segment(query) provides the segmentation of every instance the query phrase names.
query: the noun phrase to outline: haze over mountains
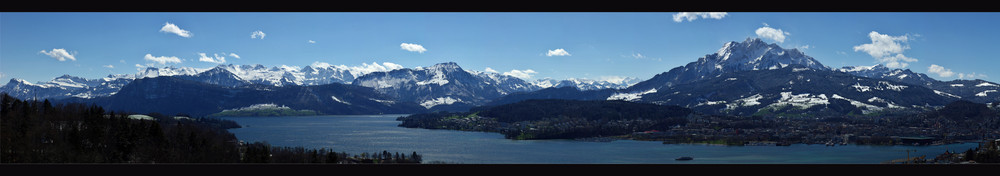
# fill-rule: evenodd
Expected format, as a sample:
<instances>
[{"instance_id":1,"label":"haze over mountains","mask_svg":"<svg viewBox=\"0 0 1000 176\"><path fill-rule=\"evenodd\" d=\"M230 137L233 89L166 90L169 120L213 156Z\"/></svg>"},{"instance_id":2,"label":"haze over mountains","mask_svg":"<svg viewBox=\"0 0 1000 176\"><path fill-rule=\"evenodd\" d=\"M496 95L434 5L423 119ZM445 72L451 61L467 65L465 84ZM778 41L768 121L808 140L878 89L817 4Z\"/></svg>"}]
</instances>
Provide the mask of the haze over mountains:
<instances>
[{"instance_id":1,"label":"haze over mountains","mask_svg":"<svg viewBox=\"0 0 1000 176\"><path fill-rule=\"evenodd\" d=\"M12 78L0 91L22 99L41 98L77 102L89 102L129 111L142 112L186 113L199 115L258 104L275 103L298 109L310 109L329 114L413 113L438 110L463 111L475 106L504 104L529 99L619 100L689 107L703 113L776 116L803 115L859 115L896 112L925 111L958 100L987 103L1000 101L1000 84L979 80L940 81L907 69L890 69L882 65L845 67L834 70L796 49L784 49L775 44L768 44L753 37L741 42L728 42L720 49L683 66L675 67L646 80L632 78L610 81L579 79L556 80L547 78L531 81L497 73L466 70L453 62L441 63L426 67L406 68L389 63L366 65L377 70L317 63L302 68L285 66L267 68L262 65L221 65L207 69L184 67L146 68L135 74L113 75L97 79L88 79L65 75L48 82L33 83Z\"/></svg>"}]
</instances>

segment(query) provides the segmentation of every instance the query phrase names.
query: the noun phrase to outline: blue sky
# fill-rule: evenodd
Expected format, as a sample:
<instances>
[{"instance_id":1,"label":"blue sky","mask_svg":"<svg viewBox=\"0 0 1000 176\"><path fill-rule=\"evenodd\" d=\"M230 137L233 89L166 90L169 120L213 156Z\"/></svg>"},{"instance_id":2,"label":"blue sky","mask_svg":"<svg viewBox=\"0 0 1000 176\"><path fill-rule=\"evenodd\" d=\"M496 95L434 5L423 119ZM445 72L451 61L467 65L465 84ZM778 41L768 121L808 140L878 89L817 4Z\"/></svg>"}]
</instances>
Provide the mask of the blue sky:
<instances>
[{"instance_id":1,"label":"blue sky","mask_svg":"<svg viewBox=\"0 0 1000 176\"><path fill-rule=\"evenodd\" d=\"M677 12L648 13L281 13L0 13L0 79L21 78L32 82L43 81L65 74L97 79L112 74L131 74L137 71L137 65L161 67L169 65L202 68L210 68L220 63L199 61L200 55L225 57L225 64L260 64L271 67L283 65L303 67L317 62L358 67L364 63L394 63L410 68L452 61L466 69L484 71L488 67L500 73L532 70L529 80L548 77L556 79L632 77L646 79L715 52L726 42L758 37L786 48L798 48L828 66L835 68L858 65L888 64L926 74L939 80L976 79L1000 82L1000 63L994 51L1000 51L1000 35L995 31L1000 23L1000 13L731 13L699 16L689 21ZM147 54L154 58L178 58L180 62L156 62L146 59ZM419 45L425 50L405 50L403 43ZM168 23L191 34L186 37L168 27ZM564 55L547 55L550 50L555 54L558 49L565 51ZM251 36L256 31L263 32L263 37Z\"/></svg>"}]
</instances>

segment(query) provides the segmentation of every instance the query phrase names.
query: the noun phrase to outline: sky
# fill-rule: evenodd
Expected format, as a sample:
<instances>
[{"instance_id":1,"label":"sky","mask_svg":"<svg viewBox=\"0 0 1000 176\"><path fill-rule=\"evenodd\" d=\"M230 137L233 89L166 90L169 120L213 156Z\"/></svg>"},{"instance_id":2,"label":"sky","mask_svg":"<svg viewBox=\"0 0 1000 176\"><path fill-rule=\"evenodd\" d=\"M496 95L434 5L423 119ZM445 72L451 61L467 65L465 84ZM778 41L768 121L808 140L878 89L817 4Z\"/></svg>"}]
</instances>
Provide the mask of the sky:
<instances>
[{"instance_id":1,"label":"sky","mask_svg":"<svg viewBox=\"0 0 1000 176\"><path fill-rule=\"evenodd\" d=\"M978 79L1000 83L1000 59L995 52L1000 50L999 13L904 13L900 12L852 13L837 12L817 13L796 12L784 13L715 12L711 13L665 12L635 13L613 12L585 13L554 12L518 13L477 13L459 12L437 13L297 13L272 12L258 13L243 12L223 13L127 13L119 12L97 13L18 13L0 12L0 80L18 78L32 82L47 81L65 74L94 79L113 74L132 74L145 67L181 67L210 68L221 64L305 67L312 64L359 66L366 64L399 65L407 68L424 67L445 62L455 62L466 70L487 71L516 76L528 80L582 78L603 80L632 77L644 80L718 51L726 42L757 38L787 48L797 48L829 67L885 65L925 74L939 80Z\"/></svg>"}]
</instances>

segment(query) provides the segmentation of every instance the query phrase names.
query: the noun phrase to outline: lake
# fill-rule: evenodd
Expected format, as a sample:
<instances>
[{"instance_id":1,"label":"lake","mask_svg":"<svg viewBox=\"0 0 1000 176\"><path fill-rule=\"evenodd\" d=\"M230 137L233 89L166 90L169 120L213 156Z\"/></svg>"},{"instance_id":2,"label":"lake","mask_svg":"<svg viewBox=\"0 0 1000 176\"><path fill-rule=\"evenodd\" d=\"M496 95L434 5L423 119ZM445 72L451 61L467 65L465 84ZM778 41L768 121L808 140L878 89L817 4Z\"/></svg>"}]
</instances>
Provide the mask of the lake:
<instances>
[{"instance_id":1,"label":"lake","mask_svg":"<svg viewBox=\"0 0 1000 176\"><path fill-rule=\"evenodd\" d=\"M876 164L890 160L907 157L906 149L917 151L909 153L911 157L925 155L930 159L947 150L960 152L977 147L978 143L969 143L932 146L893 146L841 145L835 146L796 144L789 146L725 146L690 144L664 144L654 141L619 140L610 142L593 142L570 140L510 140L497 133L474 132L447 130L437 130L397 127L402 122L394 120L402 115L330 115L324 116L266 117L223 117L241 124L243 128L228 130L241 140L248 142L265 141L274 146L325 148L352 154L385 152L410 154L414 151L423 156L423 163L435 161L468 164ZM695 160L685 161L673 160L682 156L691 156Z\"/></svg>"}]
</instances>

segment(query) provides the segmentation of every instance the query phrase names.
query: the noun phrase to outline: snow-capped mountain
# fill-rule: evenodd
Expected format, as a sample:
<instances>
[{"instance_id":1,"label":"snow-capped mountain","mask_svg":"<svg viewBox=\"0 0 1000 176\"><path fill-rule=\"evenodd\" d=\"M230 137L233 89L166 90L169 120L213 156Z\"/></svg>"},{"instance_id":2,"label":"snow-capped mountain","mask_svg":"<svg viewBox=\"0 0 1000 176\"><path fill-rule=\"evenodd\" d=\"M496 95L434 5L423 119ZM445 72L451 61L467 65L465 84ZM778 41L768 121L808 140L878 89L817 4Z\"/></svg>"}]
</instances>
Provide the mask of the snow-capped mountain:
<instances>
[{"instance_id":1,"label":"snow-capped mountain","mask_svg":"<svg viewBox=\"0 0 1000 176\"><path fill-rule=\"evenodd\" d=\"M29 81L13 78L5 85L0 88L0 92L5 92L12 96L23 99L56 99L72 97L88 98L113 95L123 86L129 83L132 79L128 78L119 78L113 75L99 79L87 79L68 75L64 75L47 82L30 83Z\"/></svg>"},{"instance_id":2,"label":"snow-capped mountain","mask_svg":"<svg viewBox=\"0 0 1000 176\"><path fill-rule=\"evenodd\" d=\"M915 85L929 86L938 81L922 73L916 73L908 69L891 69L881 64L870 66L845 66L837 71L843 72L857 76L889 80Z\"/></svg>"},{"instance_id":3,"label":"snow-capped mountain","mask_svg":"<svg viewBox=\"0 0 1000 176\"><path fill-rule=\"evenodd\" d=\"M749 38L742 42L728 42L715 53L709 54L698 59L697 61L688 63L687 65L674 68L666 72L659 74L648 80L636 84L628 88L629 91L638 92L645 91L651 89L660 89L693 81L708 79L727 73L754 70L770 70L784 68L790 65L802 65L808 68L819 70L832 70L823 65L812 57L806 55L797 49L784 49L775 44L768 44L757 38Z\"/></svg>"},{"instance_id":4,"label":"snow-capped mountain","mask_svg":"<svg viewBox=\"0 0 1000 176\"><path fill-rule=\"evenodd\" d=\"M162 76L167 76L190 75L195 75L208 69L201 69L189 67L180 67L168 66L161 68L151 67L147 67L139 72L133 75L118 75L118 77L135 79L137 78L141 79L142 78L150 78Z\"/></svg>"},{"instance_id":5,"label":"snow-capped mountain","mask_svg":"<svg viewBox=\"0 0 1000 176\"><path fill-rule=\"evenodd\" d=\"M314 64L301 69L297 67L293 67L284 65L269 68L260 64L252 65L220 65L199 73L191 75L185 79L198 81L230 87L234 87L252 84L258 84L278 86L293 85L320 85L334 83L350 83L359 74L364 74L364 72L358 71L345 66L320 65Z\"/></svg>"},{"instance_id":6,"label":"snow-capped mountain","mask_svg":"<svg viewBox=\"0 0 1000 176\"><path fill-rule=\"evenodd\" d=\"M932 78L922 73L917 73L913 72L909 69L890 69L879 64L872 66L849 66L837 70L839 71L863 77L894 81L916 86L920 86L932 89L940 95L945 96L959 98L973 102L982 103L1000 102L1000 93L991 93L1000 91L1000 84L978 79L976 80L963 80L941 81Z\"/></svg>"},{"instance_id":7,"label":"snow-capped mountain","mask_svg":"<svg viewBox=\"0 0 1000 176\"><path fill-rule=\"evenodd\" d=\"M308 86L278 86L258 84L241 87L229 87L184 79L174 76L161 76L153 78L138 79L125 86L116 94L104 97L86 98L68 98L59 101L84 103L88 104L93 103L110 110L143 113L156 112L166 114L173 114L182 113L197 116L207 115L229 109L250 106L256 104L277 104L296 109L304 109L313 110L326 114L367 114L390 113L416 113L427 110L413 102L396 102L370 88L337 83L332 84Z\"/></svg>"},{"instance_id":8,"label":"snow-capped mountain","mask_svg":"<svg viewBox=\"0 0 1000 176\"><path fill-rule=\"evenodd\" d=\"M964 95L989 97L995 95L993 83L972 81L960 84L979 85L980 90L953 93L932 87L938 84L925 75L902 69L889 69L879 65L832 69L795 49L783 49L774 44L767 44L758 39L748 39L742 42L729 42L716 52L683 66L674 68L628 88L609 92L590 92L586 94L602 94L606 100L619 100L685 106L702 112L739 115L790 116L837 116L920 111L934 108L959 99ZM512 95L504 98L513 101L526 97L590 99L579 92L547 89L533 93ZM554 85L557 83L540 81L540 85Z\"/></svg>"},{"instance_id":9,"label":"snow-capped mountain","mask_svg":"<svg viewBox=\"0 0 1000 176\"><path fill-rule=\"evenodd\" d=\"M436 64L432 66L413 69L406 68L383 72L373 72L356 78L352 84L360 86L374 88L378 91L396 97L399 101L416 102L429 109L441 105L462 105L467 108L473 105L482 105L491 99L512 93L537 90L538 87L515 77L492 73L463 70L460 66L453 62Z\"/></svg>"},{"instance_id":10,"label":"snow-capped mountain","mask_svg":"<svg viewBox=\"0 0 1000 176\"><path fill-rule=\"evenodd\" d=\"M333 83L342 83L349 84L355 78L361 75L377 71L386 71L400 67L396 65L391 66L386 62L384 66L376 63L369 64L365 63L361 66L350 67L342 65L333 65L317 62L302 69L283 65L269 68L259 64L253 65L220 65L207 69L169 66L160 68L154 67L146 67L134 74L116 74L98 79L88 79L66 75L55 78L48 82L30 83L23 80L13 79L7 84L0 88L0 92L7 92L12 96L20 98L57 99L72 97L89 98L113 95L123 86L136 79L163 77L173 77L229 87L236 87L254 84L260 84L277 86L294 85L321 85Z\"/></svg>"},{"instance_id":11,"label":"snow-capped mountain","mask_svg":"<svg viewBox=\"0 0 1000 176\"><path fill-rule=\"evenodd\" d=\"M635 84L638 83L639 79L630 77L626 77L618 80L605 80L583 79L571 78L564 80L558 80L547 78L539 79L530 83L541 88L550 88L571 87L575 87L581 90L615 89L623 89Z\"/></svg>"},{"instance_id":12,"label":"snow-capped mountain","mask_svg":"<svg viewBox=\"0 0 1000 176\"><path fill-rule=\"evenodd\" d=\"M739 115L792 116L826 115L830 116L861 115L880 112L918 111L944 105L959 98L940 95L937 91L924 87L881 79L861 77L837 71L812 69L799 65L795 65L784 68L771 70L754 70L722 74L718 77L665 88L636 97L631 101L649 102L659 104L679 105L695 109L702 112Z\"/></svg>"}]
</instances>

